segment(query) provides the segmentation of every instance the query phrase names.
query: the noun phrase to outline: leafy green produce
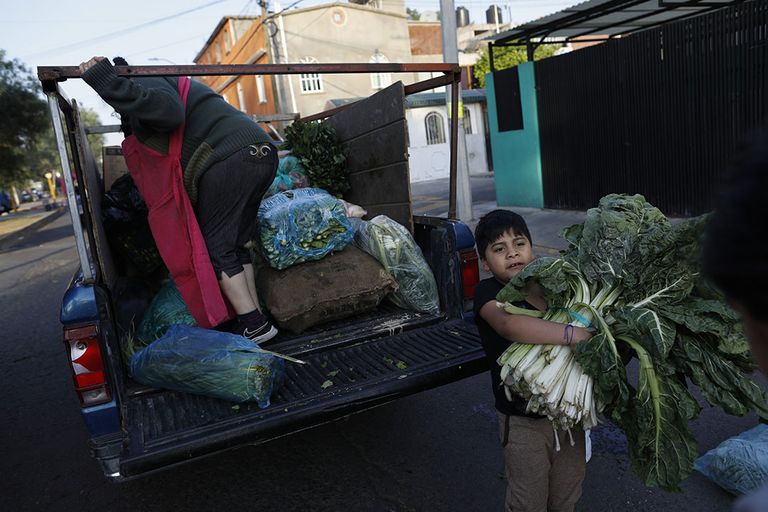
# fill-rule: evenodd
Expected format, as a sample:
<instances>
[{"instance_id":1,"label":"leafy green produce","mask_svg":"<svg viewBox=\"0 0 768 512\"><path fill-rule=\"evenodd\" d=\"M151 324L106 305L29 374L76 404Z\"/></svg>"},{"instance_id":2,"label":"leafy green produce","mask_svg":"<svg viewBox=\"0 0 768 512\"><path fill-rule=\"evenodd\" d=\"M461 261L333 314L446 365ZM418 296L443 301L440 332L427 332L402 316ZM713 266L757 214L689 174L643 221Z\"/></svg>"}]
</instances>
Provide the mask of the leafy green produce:
<instances>
[{"instance_id":1,"label":"leafy green produce","mask_svg":"<svg viewBox=\"0 0 768 512\"><path fill-rule=\"evenodd\" d=\"M262 253L271 267L281 270L302 262L320 259L334 251L340 251L349 244L353 237L352 227L346 216L346 210L340 201L323 190L312 188L303 188L279 193L263 201L258 209L258 221Z\"/></svg>"},{"instance_id":2,"label":"leafy green produce","mask_svg":"<svg viewBox=\"0 0 768 512\"><path fill-rule=\"evenodd\" d=\"M597 424L599 412L609 417L627 434L632 470L648 485L674 491L691 471L698 447L688 425L698 414L700 407L686 387L686 377L699 386L706 401L730 414L742 415L752 411L768 419L768 402L765 392L749 378L753 368L737 317L717 290L701 279L698 245L707 217L703 216L673 224L641 195L632 196L612 194L602 198L597 208L590 209L583 223L566 228L563 233L569 245L560 258L539 258L527 266L497 295L499 306L511 313L521 313L511 304L524 299L523 289L530 280L540 284L549 308L541 317L549 320L596 328L596 335L573 348L565 346L514 344L499 358L505 388L529 399L529 409L545 415L562 429L577 425L590 428ZM621 355L628 350L638 358L640 371L637 384L628 382Z\"/></svg>"},{"instance_id":3,"label":"leafy green produce","mask_svg":"<svg viewBox=\"0 0 768 512\"><path fill-rule=\"evenodd\" d=\"M389 297L397 306L421 312L435 314L439 312L439 300L435 278L420 249L407 229L387 216L379 215L368 221L354 219L354 245L377 259L392 276L398 285L397 289Z\"/></svg>"},{"instance_id":4,"label":"leafy green produce","mask_svg":"<svg viewBox=\"0 0 768 512\"><path fill-rule=\"evenodd\" d=\"M346 168L346 153L343 147L338 141L335 129L329 123L296 121L285 129L285 142L281 149L291 150L291 155L297 158L305 170L311 186L324 189L335 196L340 197L350 188L348 172Z\"/></svg>"}]
</instances>

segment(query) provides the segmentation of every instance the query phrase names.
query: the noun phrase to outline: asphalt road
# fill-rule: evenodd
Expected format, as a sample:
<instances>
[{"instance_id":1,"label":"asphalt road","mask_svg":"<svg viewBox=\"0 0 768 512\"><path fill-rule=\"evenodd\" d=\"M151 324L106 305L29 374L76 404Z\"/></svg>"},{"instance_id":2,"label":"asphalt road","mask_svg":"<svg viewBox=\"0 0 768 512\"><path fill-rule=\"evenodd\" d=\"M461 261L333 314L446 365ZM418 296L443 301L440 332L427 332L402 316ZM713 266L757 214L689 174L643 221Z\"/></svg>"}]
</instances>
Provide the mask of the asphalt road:
<instances>
[{"instance_id":1,"label":"asphalt road","mask_svg":"<svg viewBox=\"0 0 768 512\"><path fill-rule=\"evenodd\" d=\"M86 431L79 416L58 320L58 310L63 292L78 263L66 215L23 240L22 244L0 253L0 370L0 454L0 510L9 511L248 511L434 511L457 512L502 510L505 482L487 373L415 395L345 419L258 446L246 447L199 460L131 482L116 484L105 481L96 463L89 457ZM683 493L672 494L644 487L629 470L623 434L607 425L593 431L593 459L589 464L579 511L689 511L704 512L728 510L733 498L695 472L683 485ZM757 423L755 417L733 418L706 406L693 425L702 452Z\"/></svg>"}]
</instances>

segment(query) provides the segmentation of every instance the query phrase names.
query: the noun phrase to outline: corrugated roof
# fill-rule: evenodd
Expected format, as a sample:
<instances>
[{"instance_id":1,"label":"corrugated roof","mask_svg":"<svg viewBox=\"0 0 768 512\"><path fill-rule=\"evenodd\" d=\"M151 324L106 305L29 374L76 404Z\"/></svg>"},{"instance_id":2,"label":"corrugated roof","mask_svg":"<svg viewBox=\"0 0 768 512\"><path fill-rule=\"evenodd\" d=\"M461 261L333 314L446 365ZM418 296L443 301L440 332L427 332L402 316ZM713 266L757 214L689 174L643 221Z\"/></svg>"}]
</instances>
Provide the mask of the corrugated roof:
<instances>
[{"instance_id":1,"label":"corrugated roof","mask_svg":"<svg viewBox=\"0 0 768 512\"><path fill-rule=\"evenodd\" d=\"M544 38L551 38L559 41L588 37L594 35L613 36L626 34L658 26L671 21L700 14L707 11L746 1L744 0L588 0L558 12L487 37L496 45L517 41L524 42L528 41L539 42Z\"/></svg>"}]
</instances>

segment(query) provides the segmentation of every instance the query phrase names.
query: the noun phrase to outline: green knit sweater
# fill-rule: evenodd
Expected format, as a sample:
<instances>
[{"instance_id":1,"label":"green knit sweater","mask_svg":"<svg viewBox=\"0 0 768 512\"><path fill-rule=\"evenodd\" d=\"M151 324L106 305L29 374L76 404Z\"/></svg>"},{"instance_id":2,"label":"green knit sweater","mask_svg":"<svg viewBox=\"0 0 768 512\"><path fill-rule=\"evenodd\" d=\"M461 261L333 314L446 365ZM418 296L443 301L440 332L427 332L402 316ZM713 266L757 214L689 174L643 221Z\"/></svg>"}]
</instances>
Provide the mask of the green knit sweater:
<instances>
[{"instance_id":1,"label":"green knit sweater","mask_svg":"<svg viewBox=\"0 0 768 512\"><path fill-rule=\"evenodd\" d=\"M203 84L193 80L190 85L185 112L178 92L176 77L155 77L129 78L118 76L109 60L104 59L82 74L83 79L111 106L128 122L134 135L144 144L165 154L168 150L169 134L185 121L181 160L185 187L192 203L196 204L199 179L210 166L249 145L271 141L268 135L248 116L230 105L219 95Z\"/></svg>"}]
</instances>

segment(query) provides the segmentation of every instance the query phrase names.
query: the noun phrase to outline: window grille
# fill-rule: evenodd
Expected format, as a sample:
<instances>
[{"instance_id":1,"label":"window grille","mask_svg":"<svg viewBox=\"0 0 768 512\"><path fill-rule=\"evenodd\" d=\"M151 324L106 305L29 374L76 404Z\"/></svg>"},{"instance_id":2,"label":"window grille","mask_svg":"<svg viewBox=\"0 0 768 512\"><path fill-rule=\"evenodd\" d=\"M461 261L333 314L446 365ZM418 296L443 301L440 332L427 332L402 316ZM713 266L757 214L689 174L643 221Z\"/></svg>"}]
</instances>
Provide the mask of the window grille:
<instances>
[{"instance_id":1,"label":"window grille","mask_svg":"<svg viewBox=\"0 0 768 512\"><path fill-rule=\"evenodd\" d=\"M427 145L446 143L444 127L443 118L438 112L431 112L425 117L425 122L427 141Z\"/></svg>"}]
</instances>

